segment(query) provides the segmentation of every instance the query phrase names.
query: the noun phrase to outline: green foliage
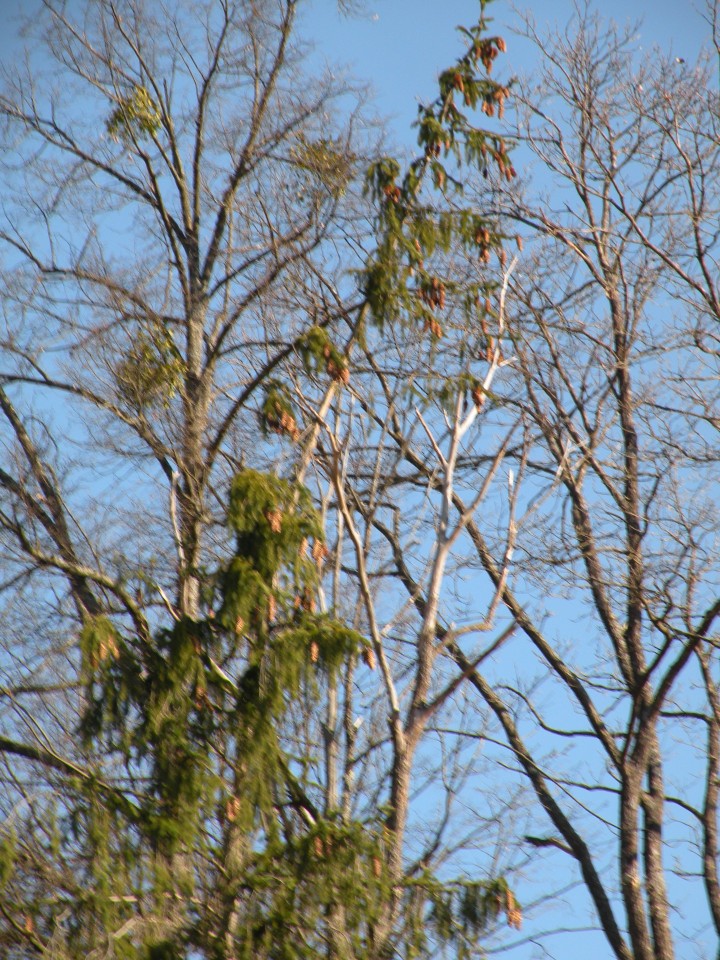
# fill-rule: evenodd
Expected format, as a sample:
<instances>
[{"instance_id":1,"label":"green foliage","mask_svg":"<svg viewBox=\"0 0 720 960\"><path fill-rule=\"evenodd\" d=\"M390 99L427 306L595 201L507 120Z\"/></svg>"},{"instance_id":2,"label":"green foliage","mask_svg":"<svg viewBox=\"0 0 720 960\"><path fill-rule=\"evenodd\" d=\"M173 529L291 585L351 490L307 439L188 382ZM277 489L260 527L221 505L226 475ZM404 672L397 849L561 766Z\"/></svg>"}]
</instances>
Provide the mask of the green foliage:
<instances>
[{"instance_id":1,"label":"green foliage","mask_svg":"<svg viewBox=\"0 0 720 960\"><path fill-rule=\"evenodd\" d=\"M142 694L141 666L136 660L132 651L123 638L121 632L109 618L102 616L86 618L80 634L81 666L81 677L86 689L86 703L79 727L84 741L88 745L103 735L110 750L119 750L127 757L131 748L131 741L126 721L134 703Z\"/></svg>"},{"instance_id":2,"label":"green foliage","mask_svg":"<svg viewBox=\"0 0 720 960\"><path fill-rule=\"evenodd\" d=\"M219 577L222 601L216 620L223 629L245 637L247 644L247 667L238 681L234 711L240 723L237 728L247 783L253 782L248 770L252 767L261 786L269 786L284 763L277 735L278 725L292 701L303 691L311 696L318 671L328 675L365 643L363 637L328 616L315 614L313 597L325 554L320 517L312 504L309 492L274 475L246 469L237 475L231 485L227 524L236 534L236 554ZM261 805L270 796L265 789L255 794L254 802Z\"/></svg>"},{"instance_id":3,"label":"green foliage","mask_svg":"<svg viewBox=\"0 0 720 960\"><path fill-rule=\"evenodd\" d=\"M120 655L120 635L114 624L105 616L87 617L80 634L80 646L84 678L86 682L91 679L101 665L110 659L117 660Z\"/></svg>"},{"instance_id":4,"label":"green foliage","mask_svg":"<svg viewBox=\"0 0 720 960\"><path fill-rule=\"evenodd\" d=\"M292 442L296 442L300 435L296 417L296 412L287 387L274 378L266 382L263 386L264 399L259 412L259 420L261 428L266 436L270 433L288 436Z\"/></svg>"},{"instance_id":5,"label":"green foliage","mask_svg":"<svg viewBox=\"0 0 720 960\"><path fill-rule=\"evenodd\" d=\"M161 323L150 324L136 333L127 354L114 365L113 371L118 392L121 398L132 407L139 410L158 405L167 408L182 382L185 371L185 366L169 331Z\"/></svg>"},{"instance_id":6,"label":"green foliage","mask_svg":"<svg viewBox=\"0 0 720 960\"><path fill-rule=\"evenodd\" d=\"M248 629L261 628L271 595L271 591L250 560L240 555L232 559L222 574L221 589L223 600L219 615L219 623L227 629L233 629L240 635Z\"/></svg>"},{"instance_id":7,"label":"green foliage","mask_svg":"<svg viewBox=\"0 0 720 960\"><path fill-rule=\"evenodd\" d=\"M0 835L0 886L4 887L9 881L14 871L17 843L17 839L14 830L9 827L2 831Z\"/></svg>"},{"instance_id":8,"label":"green foliage","mask_svg":"<svg viewBox=\"0 0 720 960\"><path fill-rule=\"evenodd\" d=\"M411 902L414 901L416 922L413 926L407 954L409 958L427 955L431 944L435 942L452 947L453 955L461 960L477 956L478 939L503 912L510 926L519 929L522 922L521 909L505 879L499 878L487 881L465 880L442 881L428 871L407 881Z\"/></svg>"},{"instance_id":9,"label":"green foliage","mask_svg":"<svg viewBox=\"0 0 720 960\"><path fill-rule=\"evenodd\" d=\"M365 645L364 637L327 615L314 612L314 597L326 553L320 519L307 490L272 474L246 469L235 477L230 490L226 524L236 537L235 552L214 579L219 605L202 620L184 618L156 632L151 645L124 634L106 617L87 618L80 637L88 704L81 727L87 742L103 740L109 749L120 750L127 762L147 767L149 787L138 815L144 834L166 855L194 841L204 817L217 801L217 784L205 747L226 723L235 731L236 761L243 773L242 806L249 825L258 811L271 809L278 783L283 782L289 769L277 733L288 708L298 696L317 696L319 677L330 675ZM217 662L242 652L245 664L234 680L217 667Z\"/></svg>"},{"instance_id":10,"label":"green foliage","mask_svg":"<svg viewBox=\"0 0 720 960\"><path fill-rule=\"evenodd\" d=\"M337 199L345 193L353 172L355 157L345 149L339 140L320 138L312 141L300 133L297 138L296 145L291 148L290 157L298 169L307 173L325 189L332 197Z\"/></svg>"},{"instance_id":11,"label":"green foliage","mask_svg":"<svg viewBox=\"0 0 720 960\"><path fill-rule=\"evenodd\" d=\"M69 951L81 944L91 944L104 951L112 941L110 932L120 930L134 915L133 900L140 892L142 872L135 844L136 836L133 829L117 806L107 802L107 798L93 781L85 781L79 785L65 824L66 839L72 838L83 843L87 852L87 869L82 886L77 893L69 921L64 925L64 945ZM143 955L134 941L124 938L116 941L114 956L137 960Z\"/></svg>"},{"instance_id":12,"label":"green foliage","mask_svg":"<svg viewBox=\"0 0 720 960\"><path fill-rule=\"evenodd\" d=\"M297 614L291 627L281 632L278 637L279 641L305 651L311 662L317 664L327 674L334 674L349 657L365 647L367 641L359 632L347 627L327 614L315 614L306 611L302 611Z\"/></svg>"},{"instance_id":13,"label":"green foliage","mask_svg":"<svg viewBox=\"0 0 720 960\"><path fill-rule=\"evenodd\" d=\"M276 770L281 756L277 733L279 721L302 693L307 697L318 696L317 676L334 674L344 662L364 646L364 638L327 615L319 615L299 609L288 626L272 632L264 644L254 637L248 656L248 666L238 682L236 712L242 723L237 735L247 744L245 759L247 764L251 753L265 746L265 762L275 753L278 760L271 765Z\"/></svg>"},{"instance_id":14,"label":"green foliage","mask_svg":"<svg viewBox=\"0 0 720 960\"><path fill-rule=\"evenodd\" d=\"M509 180L515 177L506 142L500 134L474 126L465 110L481 109L487 117L502 116L509 88L490 79L489 73L498 54L506 49L502 38L485 36L489 21L485 17L486 2L482 2L479 23L470 29L460 28L468 44L466 53L449 69L440 74L438 98L428 106L421 106L416 124L421 154L410 163L404 174L395 158L383 157L371 164L366 176L366 188L377 204L379 242L374 255L369 258L362 276L362 288L374 321L380 328L389 323L419 321L435 341L444 333L439 317L445 309L447 292L485 294L492 281L470 284L460 291L428 263L435 253L447 251L454 242L477 255L481 263L489 263L493 251L504 264L503 239L492 220L483 213L458 204L464 188L458 172L463 163L476 167L487 177L492 165L500 176ZM440 195L445 209L437 210L424 196L430 191ZM456 195L452 206L447 202L449 193Z\"/></svg>"},{"instance_id":15,"label":"green foliage","mask_svg":"<svg viewBox=\"0 0 720 960\"><path fill-rule=\"evenodd\" d=\"M349 368L347 359L333 344L326 330L320 326L314 325L301 338L298 343L298 348L307 372L317 374L322 368L335 381L345 384L349 383Z\"/></svg>"},{"instance_id":16,"label":"green foliage","mask_svg":"<svg viewBox=\"0 0 720 960\"><path fill-rule=\"evenodd\" d=\"M268 588L284 566L292 570L299 587L315 581L316 568L304 554L309 538L323 542L321 518L313 506L311 496L305 487L297 487L273 474L247 469L238 473L231 484L227 517L228 526L236 535L236 557L249 561Z\"/></svg>"},{"instance_id":17,"label":"green foliage","mask_svg":"<svg viewBox=\"0 0 720 960\"><path fill-rule=\"evenodd\" d=\"M353 957L368 955L368 932L379 919L392 891L382 864L382 849L378 833L355 821L346 823L338 818L329 817L321 819L307 831L284 841L278 840L253 857L247 872L249 904L239 936L238 956L247 959L263 956L273 960L315 960L319 944L315 927L319 918L332 915L334 910L341 910L344 928L349 939Z\"/></svg>"},{"instance_id":18,"label":"green foliage","mask_svg":"<svg viewBox=\"0 0 720 960\"><path fill-rule=\"evenodd\" d=\"M148 659L150 668L145 679L138 724L133 743L137 758L149 761L151 766L151 801L144 810L146 830L160 849L171 851L193 840L201 818L211 801L213 779L203 742L212 733L213 721L207 694L209 682L203 655L204 625L184 617L170 630L158 632L155 649Z\"/></svg>"},{"instance_id":19,"label":"green foliage","mask_svg":"<svg viewBox=\"0 0 720 960\"><path fill-rule=\"evenodd\" d=\"M161 121L160 109L143 85L135 84L129 94L119 98L118 105L111 114L106 125L108 134L115 140L131 140L136 137L155 136L160 127Z\"/></svg>"}]
</instances>

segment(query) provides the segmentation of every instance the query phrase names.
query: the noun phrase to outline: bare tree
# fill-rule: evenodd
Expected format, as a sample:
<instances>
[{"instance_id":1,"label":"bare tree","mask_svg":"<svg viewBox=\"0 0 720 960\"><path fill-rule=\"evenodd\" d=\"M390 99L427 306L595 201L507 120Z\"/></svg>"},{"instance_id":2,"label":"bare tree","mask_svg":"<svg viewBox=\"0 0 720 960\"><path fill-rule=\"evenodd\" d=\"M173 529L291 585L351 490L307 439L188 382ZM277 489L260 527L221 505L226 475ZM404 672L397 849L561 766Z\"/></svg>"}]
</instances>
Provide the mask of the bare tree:
<instances>
[{"instance_id":1,"label":"bare tree","mask_svg":"<svg viewBox=\"0 0 720 960\"><path fill-rule=\"evenodd\" d=\"M538 861L581 881L608 946L618 958L667 958L717 950L717 710L718 530L714 491L717 477L718 186L718 91L709 62L690 65L654 52L640 63L631 34L604 25L586 9L566 33L547 41L529 24L543 71L517 95L525 110L517 137L536 159L534 180L519 191L499 191L501 207L531 243L513 277L508 339L517 378L507 401L521 411L532 439L525 488L518 508L515 558L506 579L482 530L472 528L479 560L518 625L511 649L518 668L512 680L497 667L470 673L480 700L490 708L521 773L538 801L537 822L525 836ZM457 646L450 649L462 671L473 664Z\"/></svg>"}]
</instances>

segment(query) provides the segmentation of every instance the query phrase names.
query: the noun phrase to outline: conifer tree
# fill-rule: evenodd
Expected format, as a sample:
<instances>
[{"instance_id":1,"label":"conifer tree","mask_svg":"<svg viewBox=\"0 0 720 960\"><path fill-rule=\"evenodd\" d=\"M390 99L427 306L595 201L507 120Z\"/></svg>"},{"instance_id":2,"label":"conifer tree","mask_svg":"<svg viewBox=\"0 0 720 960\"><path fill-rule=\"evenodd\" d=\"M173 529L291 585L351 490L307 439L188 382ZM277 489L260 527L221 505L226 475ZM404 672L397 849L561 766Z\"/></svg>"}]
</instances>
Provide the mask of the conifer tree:
<instances>
[{"instance_id":1,"label":"conifer tree","mask_svg":"<svg viewBox=\"0 0 720 960\"><path fill-rule=\"evenodd\" d=\"M0 864L5 885L0 933L7 956L272 958L430 956L446 948L459 956L479 955L486 928L499 918L519 926L520 909L503 875L440 874L431 852L416 859L407 842L413 770L430 723L454 697L461 683L440 669L440 588L454 536L438 536L428 605L417 604L417 655L407 664L385 646L361 530L362 488L348 489L346 457L334 426L373 380L373 358L397 337L412 344L418 390L452 415L460 439L480 417L500 366L501 308L494 304L506 255L493 220L462 200L462 182L468 166L509 179L515 174L501 135L475 127L471 111L500 115L510 90L488 75L505 42L489 34L483 2L478 25L462 31L466 51L440 78L438 98L418 112L418 156L405 169L328 123L333 101L347 92L323 81L302 83L294 36L295 1L234 6L221 0L157 19L150 4L87 4L82 22L47 0L47 39L66 84L57 96L32 64L6 85L0 104L7 132L28 164L32 205L9 208L0 236L6 257L1 405L8 467L1 469L3 539L7 549L4 620L24 645L8 668L9 732L0 741L8 772ZM484 351L439 377L432 368L453 302L455 329L472 322ZM360 748L351 690L382 677L390 739L373 727ZM369 215L375 218L376 247L366 260L335 262L338 237L358 238ZM378 407L361 412L368 457L379 445ZM130 470L102 496L102 458ZM474 277L448 275L452 255L481 264ZM455 446L443 461L443 511L458 459ZM373 785L352 780L376 754L383 773ZM61 398L71 427L59 430L46 397ZM5 161L6 182L17 187L24 172ZM440 450L428 421L429 450ZM396 692L408 672L407 696Z\"/></svg>"}]
</instances>

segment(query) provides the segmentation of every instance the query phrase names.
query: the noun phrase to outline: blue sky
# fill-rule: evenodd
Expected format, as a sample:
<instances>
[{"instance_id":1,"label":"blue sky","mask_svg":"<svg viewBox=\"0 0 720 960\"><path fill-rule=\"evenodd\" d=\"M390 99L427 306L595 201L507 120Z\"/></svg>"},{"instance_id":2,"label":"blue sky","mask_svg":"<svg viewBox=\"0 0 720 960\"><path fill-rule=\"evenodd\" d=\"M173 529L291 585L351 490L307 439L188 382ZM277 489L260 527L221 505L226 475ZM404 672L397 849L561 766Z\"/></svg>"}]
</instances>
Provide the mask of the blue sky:
<instances>
[{"instance_id":1,"label":"blue sky","mask_svg":"<svg viewBox=\"0 0 720 960\"><path fill-rule=\"evenodd\" d=\"M439 71L451 65L463 48L455 26L475 23L479 8L477 0L366 0L364 12L351 17L339 15L335 0L312 0L306 13L308 32L317 45L318 53L332 63L348 66L356 78L370 81L374 87L378 112L388 118L395 139L405 142L408 128L415 116L418 99L432 99L436 94L435 80ZM642 21L637 34L639 47L650 51L655 45L691 61L710 40L710 28L702 17L703 2L687 4L673 0L604 0L588 4L604 16L623 25ZM504 64L500 63L498 76L506 77L532 69L533 55L528 43L513 35L512 24L518 25L522 11L531 11L540 31L562 29L572 17L576 6L573 0L541 0L533 4L493 0L488 11L493 20L493 29L505 37L508 49Z\"/></svg>"},{"instance_id":2,"label":"blue sky","mask_svg":"<svg viewBox=\"0 0 720 960\"><path fill-rule=\"evenodd\" d=\"M478 0L354 0L363 10L350 17L339 13L337 0L309 0L303 13L308 38L316 44L317 54L329 62L348 69L355 78L372 83L378 113L389 120L395 140L405 141L419 100L435 97L437 73L451 64L463 48L455 26L475 23L479 8ZM702 15L703 0L688 4L674 0L605 0L588 5L622 24L642 21L637 43L647 50L657 45L691 61L710 39L710 30ZM534 58L528 44L511 32L525 10L531 12L540 30L563 28L574 14L575 0L539 0L535 4L495 0L488 6L494 29L505 37L509 48L499 74L506 77L532 68ZM38 0L0 0L0 62L7 62L22 43L18 35L21 13L27 14ZM81 6L81 0L69 0L69 6Z\"/></svg>"}]
</instances>

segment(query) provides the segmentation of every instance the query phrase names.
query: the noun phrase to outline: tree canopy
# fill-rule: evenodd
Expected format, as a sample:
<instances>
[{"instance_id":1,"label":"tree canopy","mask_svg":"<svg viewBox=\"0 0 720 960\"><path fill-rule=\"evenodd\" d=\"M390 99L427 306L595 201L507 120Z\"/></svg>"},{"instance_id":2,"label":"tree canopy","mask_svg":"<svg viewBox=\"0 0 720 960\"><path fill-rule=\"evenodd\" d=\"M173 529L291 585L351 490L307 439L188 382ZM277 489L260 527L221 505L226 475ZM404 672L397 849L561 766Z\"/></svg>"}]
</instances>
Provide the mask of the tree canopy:
<instances>
[{"instance_id":1,"label":"tree canopy","mask_svg":"<svg viewBox=\"0 0 720 960\"><path fill-rule=\"evenodd\" d=\"M431 772L413 773L431 721L459 685L439 664L436 599L420 619L419 656L407 658L391 624L400 613L378 595L372 513L357 513L370 469L378 492L386 486L381 421L395 406L389 395L359 417L352 411L389 376L396 394L412 354L421 391L440 393L430 362L449 295L473 311L496 282L490 270L458 284L445 279L443 261L456 246L487 263L501 238L481 207L462 203L459 166L481 164L512 176L502 136L476 127L470 113L481 104L490 117L509 91L487 75L504 42L481 20L463 31L464 50L418 118L418 156L406 166L354 135L353 87L305 72L295 30L296 2L147 5L103 2L71 9L48 2L36 27L52 58L9 71L0 101L8 147L3 175L13 194L2 224L4 331L0 393L6 466L0 474L4 559L5 789L3 941L10 954L249 957L425 955L447 942L463 954L500 915L519 925L519 909L501 870L441 875L443 831L411 840L415 790L452 797L452 783L437 791ZM438 540L434 589L439 591L448 552L445 536ZM473 421L492 377L474 383ZM349 452L357 461L359 486L349 483Z\"/></svg>"},{"instance_id":2,"label":"tree canopy","mask_svg":"<svg viewBox=\"0 0 720 960\"><path fill-rule=\"evenodd\" d=\"M456 62L426 65L437 78L436 97L418 107L411 155L389 148L358 84L312 66L297 26L301 0L44 3L24 62L8 66L1 85L3 209L0 213L0 811L0 944L4 955L168 960L461 958L585 949L627 960L664 960L716 951L720 932L717 825L719 738L717 453L718 403L718 90L710 58L689 65L657 51L644 58L633 35L580 8L566 32L544 37L531 20L521 28L537 50L538 72L511 81L512 51L480 2L477 23L460 27ZM708 27L718 48L716 8L708 8Z\"/></svg>"}]
</instances>

